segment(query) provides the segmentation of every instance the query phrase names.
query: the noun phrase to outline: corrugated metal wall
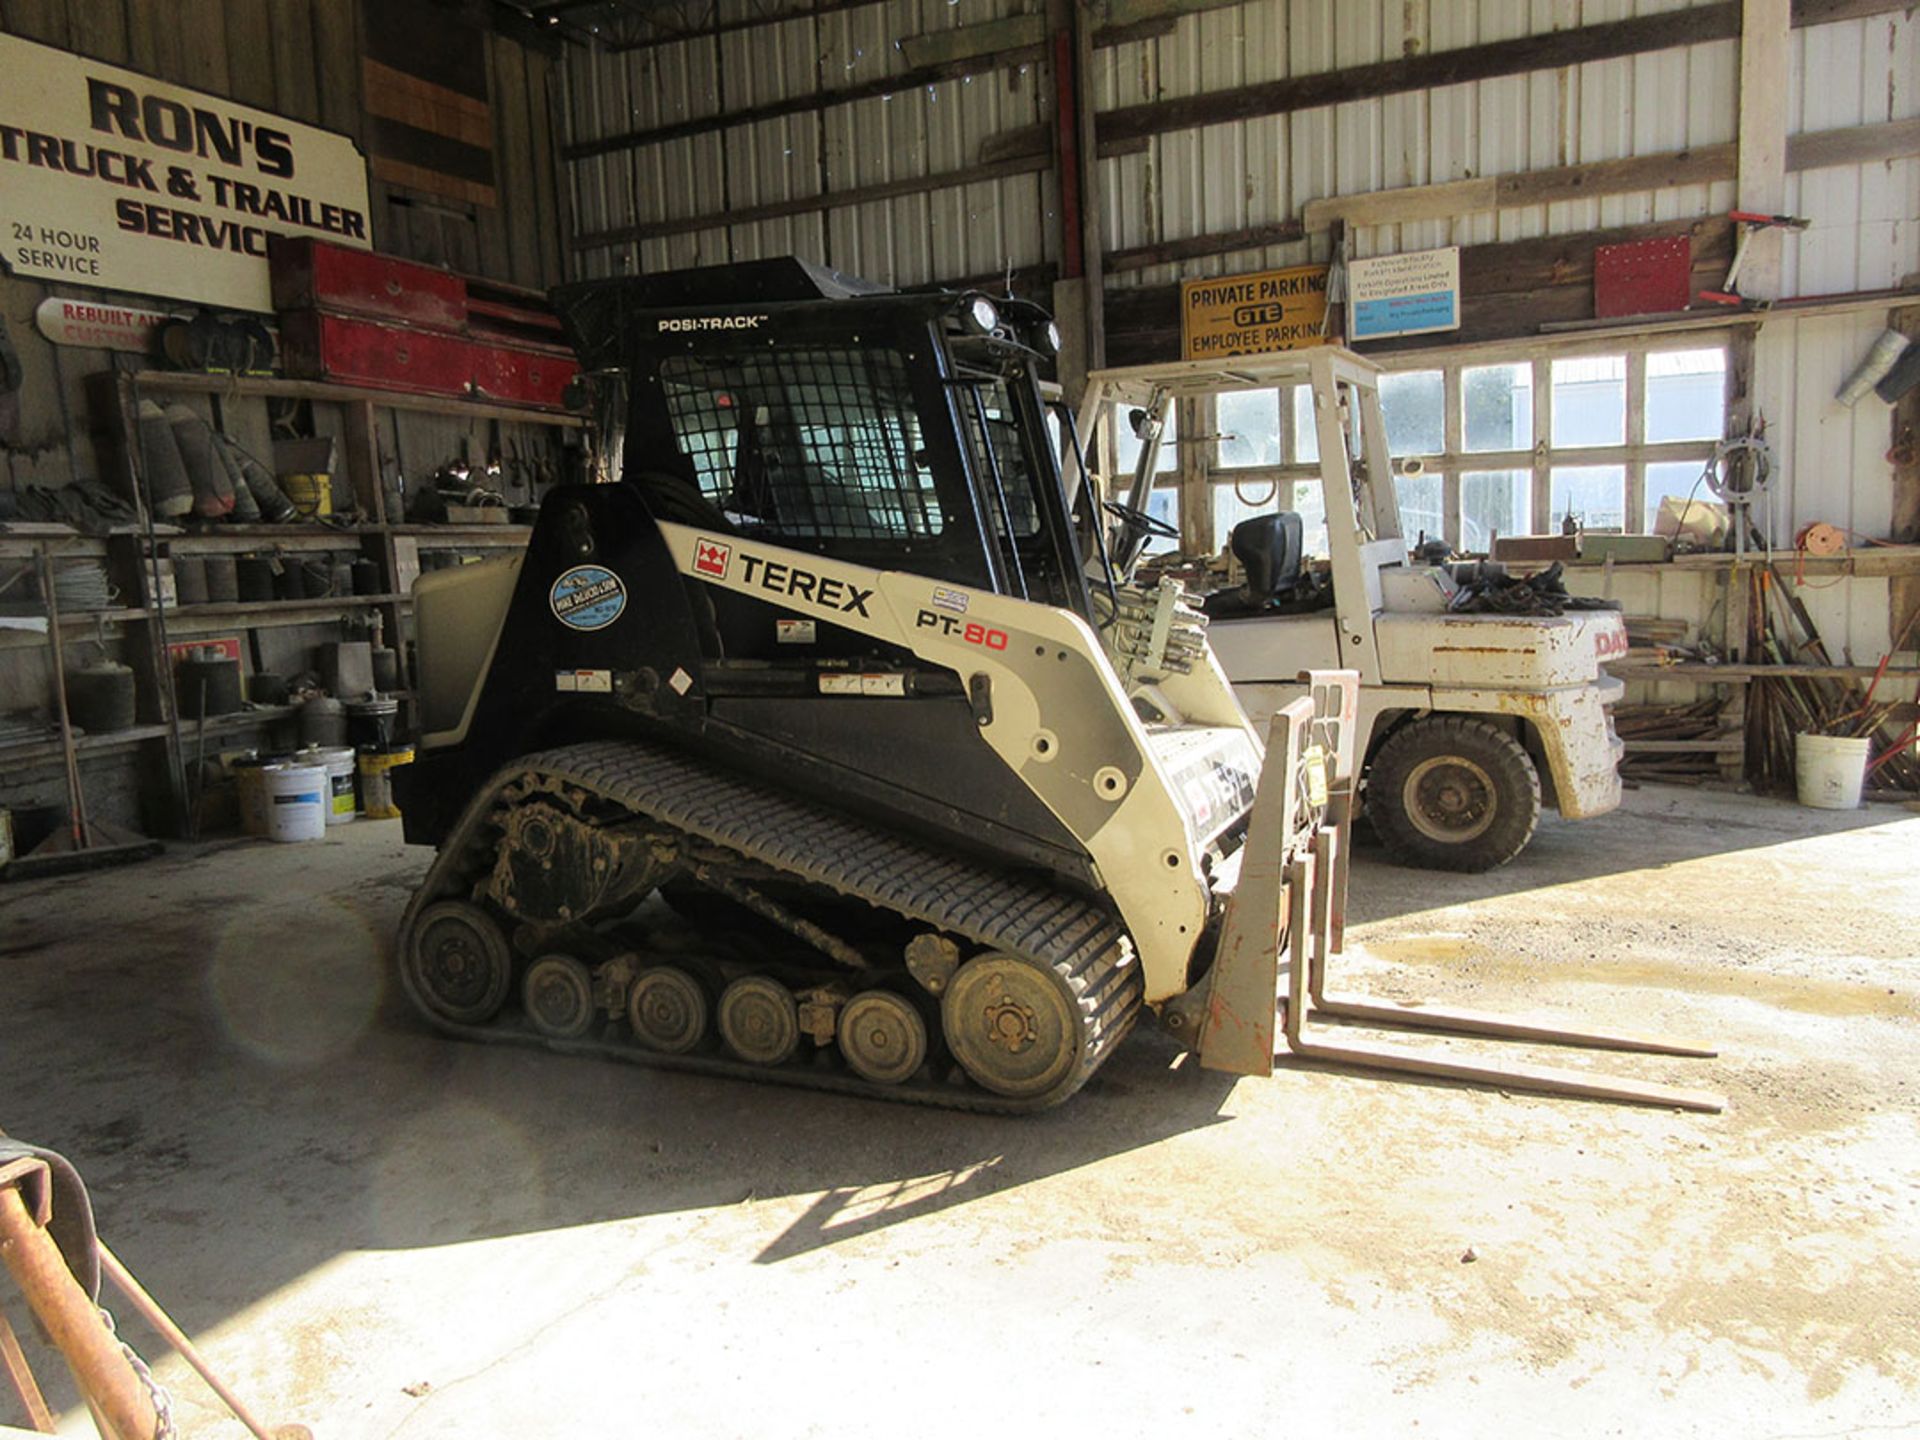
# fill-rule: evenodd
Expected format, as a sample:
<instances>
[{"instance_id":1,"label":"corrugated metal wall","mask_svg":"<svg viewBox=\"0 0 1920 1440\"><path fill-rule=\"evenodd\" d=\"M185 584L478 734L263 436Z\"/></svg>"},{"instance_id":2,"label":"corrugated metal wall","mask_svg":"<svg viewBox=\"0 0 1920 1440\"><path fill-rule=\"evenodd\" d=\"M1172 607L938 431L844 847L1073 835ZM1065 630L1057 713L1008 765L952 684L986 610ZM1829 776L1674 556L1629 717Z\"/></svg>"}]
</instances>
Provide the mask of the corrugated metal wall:
<instances>
[{"instance_id":1,"label":"corrugated metal wall","mask_svg":"<svg viewBox=\"0 0 1920 1440\"><path fill-rule=\"evenodd\" d=\"M1145 154L1104 162L1110 244L1122 248L1298 217L1309 200L1672 150L1733 140L1738 63L1735 43L1722 41L1653 54L1349 103L1155 137ZM1358 0L1258 0L1238 8L1184 17L1173 35L1104 52L1097 93L1104 109L1504 40L1685 6L1620 0ZM1616 197L1354 231L1356 254L1367 255L1558 234L1702 214L1730 207L1732 186L1682 186L1653 195ZM1179 278L1325 258L1325 239L1197 262L1134 272L1121 283L1150 286Z\"/></svg>"},{"instance_id":2,"label":"corrugated metal wall","mask_svg":"<svg viewBox=\"0 0 1920 1440\"><path fill-rule=\"evenodd\" d=\"M978 161L984 140L1039 123L1047 113L1045 77L1031 65L916 86L834 107L620 151L570 163L575 230L583 235L967 169ZM760 106L813 92L861 85L912 70L904 39L1029 13L1026 0L897 0L886 4L624 52L572 49L567 70L569 140L587 141ZM792 217L710 228L587 251L577 259L577 274L600 275L794 253L899 286L984 275L1038 264L1048 257L1047 224L1052 203L1037 173ZM721 25L764 13L752 0L720 0L714 18Z\"/></svg>"},{"instance_id":3,"label":"corrugated metal wall","mask_svg":"<svg viewBox=\"0 0 1920 1440\"><path fill-rule=\"evenodd\" d=\"M1697 149L1736 140L1740 47L1731 39L1151 136L1134 152L1098 161L1105 251L1121 251L1298 219L1313 199ZM662 141L569 165L577 232L605 231L965 169L1050 118L1051 73L1039 62L695 137ZM1674 0L1252 0L1179 17L1167 34L1097 48L1090 79L1098 112L1687 8ZM624 53L572 49L567 64L569 140L586 141L827 90L909 70L907 39L1033 12L1038 0L896 0L886 4ZM1059 263L1051 169L877 203L643 240L577 255L578 271L594 275L794 252L902 286ZM1756 394L1777 452L1774 534L1785 538L1813 518L1880 536L1890 524L1887 410L1875 401L1844 411L1830 397L1887 319L1883 308L1842 315L1768 320L1755 346ZM1790 174L1786 206L1813 224L1786 242L1782 293L1803 296L1892 288L1920 272L1920 157ZM1911 9L1794 30L1788 132L1825 131L1920 117L1920 17ZM1530 239L1721 214L1735 205L1733 182L1720 181L1354 230L1358 255ZM1327 257L1329 238L1322 236L1110 274L1109 294ZM1888 642L1887 583L1860 580L1821 594L1815 610L1835 641L1868 655ZM720 0L714 22L739 23L761 14L760 0Z\"/></svg>"},{"instance_id":4,"label":"corrugated metal wall","mask_svg":"<svg viewBox=\"0 0 1920 1440\"><path fill-rule=\"evenodd\" d=\"M1788 176L1788 211L1810 218L1812 226L1786 248L1784 294L1827 294L1892 287L1920 269L1920 157L1811 171ZM1795 32L1788 111L1790 132L1803 133L1920 116L1920 16L1911 8L1904 14L1813 27Z\"/></svg>"},{"instance_id":5,"label":"corrugated metal wall","mask_svg":"<svg viewBox=\"0 0 1920 1440\"><path fill-rule=\"evenodd\" d=\"M1654 154L1733 141L1737 108L1738 42L1723 41L1158 135L1136 153L1099 161L1106 248L1116 250L1296 218L1316 198ZM1047 119L1049 72L1038 63L571 163L576 231L590 233L963 169L979 160L982 144ZM1179 18L1171 34L1098 49L1091 82L1100 111L1688 7L1649 0L1255 0ZM622 53L571 49L567 68L569 139L588 141L876 79L911 69L902 40L1031 12L1030 0L898 0L888 4ZM1034 173L861 206L730 226L585 252L579 273L597 274L795 252L903 285L1057 261L1052 176ZM1914 217L1920 213L1920 158L1804 173L1791 178L1788 203L1816 226L1788 248L1787 293L1826 293L1891 285L1915 265ZM1791 131L1823 130L1920 116L1920 25L1910 11L1795 30ZM1734 203L1731 182L1686 186L1355 231L1359 255L1586 231L1723 212ZM1124 288L1321 257L1323 238L1126 272L1110 282ZM719 0L719 22L751 20L756 0Z\"/></svg>"}]
</instances>

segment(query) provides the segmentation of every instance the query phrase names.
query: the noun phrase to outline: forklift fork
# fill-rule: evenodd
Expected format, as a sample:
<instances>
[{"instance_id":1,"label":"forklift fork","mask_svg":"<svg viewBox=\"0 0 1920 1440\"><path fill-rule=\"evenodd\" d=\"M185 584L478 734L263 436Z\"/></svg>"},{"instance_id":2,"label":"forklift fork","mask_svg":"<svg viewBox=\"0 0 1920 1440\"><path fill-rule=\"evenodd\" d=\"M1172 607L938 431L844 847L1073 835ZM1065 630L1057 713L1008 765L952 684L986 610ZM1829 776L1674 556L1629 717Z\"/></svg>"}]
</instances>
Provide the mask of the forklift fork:
<instances>
[{"instance_id":1,"label":"forklift fork","mask_svg":"<svg viewBox=\"0 0 1920 1440\"><path fill-rule=\"evenodd\" d=\"M1371 1000L1327 993L1328 961L1343 950L1350 833L1354 810L1357 686L1352 673L1312 671L1303 676L1310 693L1275 713L1269 744L1270 761L1256 798L1239 884L1229 907L1197 1045L1202 1066L1244 1074L1271 1075L1280 935L1288 936L1287 977L1278 1030L1288 1050L1300 1057L1362 1068L1480 1083L1508 1089L1719 1112L1726 1102L1710 1092L1550 1066L1467 1062L1381 1042L1320 1040L1307 1032L1313 1019L1461 1035L1702 1058L1715 1056L1712 1048L1656 1037L1524 1021L1479 1011ZM1324 789L1311 778L1317 765L1325 776Z\"/></svg>"}]
</instances>

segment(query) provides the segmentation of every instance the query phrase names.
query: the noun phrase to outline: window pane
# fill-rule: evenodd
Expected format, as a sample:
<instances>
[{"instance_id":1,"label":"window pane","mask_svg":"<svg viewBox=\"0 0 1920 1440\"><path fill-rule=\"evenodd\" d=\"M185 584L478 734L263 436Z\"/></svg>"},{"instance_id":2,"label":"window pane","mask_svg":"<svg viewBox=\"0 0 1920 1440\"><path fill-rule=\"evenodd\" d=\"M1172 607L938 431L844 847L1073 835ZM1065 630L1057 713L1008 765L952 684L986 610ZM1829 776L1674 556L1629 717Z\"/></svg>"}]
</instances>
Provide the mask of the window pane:
<instances>
[{"instance_id":1,"label":"window pane","mask_svg":"<svg viewBox=\"0 0 1920 1440\"><path fill-rule=\"evenodd\" d=\"M1133 432L1129 418L1133 407L1121 404L1115 406L1116 456L1122 484L1135 473L1142 443ZM1177 402L1170 402L1166 413L1156 465L1156 473L1168 473L1176 470L1178 465L1177 436Z\"/></svg>"},{"instance_id":2,"label":"window pane","mask_svg":"<svg viewBox=\"0 0 1920 1440\"><path fill-rule=\"evenodd\" d=\"M1625 359L1621 355L1558 359L1552 362L1552 445L1573 447L1621 444L1625 438Z\"/></svg>"},{"instance_id":3,"label":"window pane","mask_svg":"<svg viewBox=\"0 0 1920 1440\"><path fill-rule=\"evenodd\" d=\"M1444 376L1439 370L1382 375L1380 383L1380 395L1391 456L1440 454L1444 448Z\"/></svg>"},{"instance_id":4,"label":"window pane","mask_svg":"<svg viewBox=\"0 0 1920 1440\"><path fill-rule=\"evenodd\" d=\"M1719 439L1723 432L1726 356L1722 349L1652 352L1646 358L1645 437L1648 442Z\"/></svg>"},{"instance_id":5,"label":"window pane","mask_svg":"<svg viewBox=\"0 0 1920 1440\"><path fill-rule=\"evenodd\" d=\"M744 533L793 538L910 541L936 537L944 524L904 360L894 350L820 348L769 355L675 357L661 362L660 376L679 446L704 496ZM1023 462L1018 480L1032 487Z\"/></svg>"},{"instance_id":6,"label":"window pane","mask_svg":"<svg viewBox=\"0 0 1920 1440\"><path fill-rule=\"evenodd\" d=\"M1707 463L1700 461L1648 464L1645 471L1645 530L1651 534L1663 498L1670 496L1682 501L1689 499L1713 501L1714 497L1711 490L1700 480Z\"/></svg>"},{"instance_id":7,"label":"window pane","mask_svg":"<svg viewBox=\"0 0 1920 1440\"><path fill-rule=\"evenodd\" d=\"M1557 532L1570 512L1579 524L1590 530L1618 530L1624 528L1625 469L1621 466L1594 466L1590 467L1557 467L1551 471L1550 504L1550 528Z\"/></svg>"},{"instance_id":8,"label":"window pane","mask_svg":"<svg viewBox=\"0 0 1920 1440\"><path fill-rule=\"evenodd\" d=\"M1174 486L1153 489L1149 498L1148 513L1178 529L1180 525L1179 490ZM1150 535L1142 552L1146 555L1174 553L1180 549L1180 540Z\"/></svg>"},{"instance_id":9,"label":"window pane","mask_svg":"<svg viewBox=\"0 0 1920 1440\"><path fill-rule=\"evenodd\" d=\"M1444 505L1442 476L1436 472L1423 472L1417 475L1395 477L1401 513L1401 529L1409 549L1424 540L1444 538Z\"/></svg>"},{"instance_id":10,"label":"window pane","mask_svg":"<svg viewBox=\"0 0 1920 1440\"><path fill-rule=\"evenodd\" d=\"M1277 465L1281 462L1279 393L1276 389L1221 393L1216 400L1217 429L1221 436L1218 445L1218 465L1222 468Z\"/></svg>"},{"instance_id":11,"label":"window pane","mask_svg":"<svg viewBox=\"0 0 1920 1440\"><path fill-rule=\"evenodd\" d=\"M1260 514L1272 513L1280 507L1280 498L1290 493L1291 487L1286 481L1273 484L1258 480L1249 480L1233 484L1216 484L1212 490L1215 552L1227 544L1234 526L1242 521Z\"/></svg>"},{"instance_id":12,"label":"window pane","mask_svg":"<svg viewBox=\"0 0 1920 1440\"><path fill-rule=\"evenodd\" d=\"M1299 386L1292 389L1292 397L1295 433L1293 458L1296 463L1317 464L1319 460L1318 434L1311 387Z\"/></svg>"},{"instance_id":13,"label":"window pane","mask_svg":"<svg viewBox=\"0 0 1920 1440\"><path fill-rule=\"evenodd\" d=\"M1279 482L1277 487L1256 480L1240 484L1220 484L1213 487L1214 544L1216 552L1228 544L1233 527L1241 521L1256 515L1273 513L1290 499L1290 508L1303 517L1303 554L1323 557L1328 553L1324 511L1318 482Z\"/></svg>"},{"instance_id":14,"label":"window pane","mask_svg":"<svg viewBox=\"0 0 1920 1440\"><path fill-rule=\"evenodd\" d=\"M1487 552L1495 534L1510 536L1531 533L1531 472L1524 469L1487 472L1466 472L1461 479L1461 548L1467 552Z\"/></svg>"},{"instance_id":15,"label":"window pane","mask_svg":"<svg viewBox=\"0 0 1920 1440\"><path fill-rule=\"evenodd\" d=\"M1464 404L1464 442L1466 451L1530 450L1533 442L1532 365L1526 363L1466 368L1461 373Z\"/></svg>"}]
</instances>

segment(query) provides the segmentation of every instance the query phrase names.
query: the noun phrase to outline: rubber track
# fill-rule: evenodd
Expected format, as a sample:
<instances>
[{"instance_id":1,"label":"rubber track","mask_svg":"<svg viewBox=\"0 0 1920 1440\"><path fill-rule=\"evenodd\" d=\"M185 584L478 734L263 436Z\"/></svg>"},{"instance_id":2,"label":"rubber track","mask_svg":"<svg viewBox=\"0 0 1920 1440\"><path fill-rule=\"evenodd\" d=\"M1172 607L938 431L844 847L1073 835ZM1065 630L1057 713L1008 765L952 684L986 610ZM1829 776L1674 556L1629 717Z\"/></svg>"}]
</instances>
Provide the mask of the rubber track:
<instances>
[{"instance_id":1,"label":"rubber track","mask_svg":"<svg viewBox=\"0 0 1920 1440\"><path fill-rule=\"evenodd\" d=\"M719 771L678 752L634 742L599 742L528 754L501 771L470 803L403 917L399 944L404 958L416 917L426 905L443 898L470 898L473 882L493 857L476 853L489 818L507 788L536 779L555 780L802 880L1052 968L1075 997L1089 1035L1078 1068L1051 1093L1014 1101L967 1083L880 1085L800 1059L776 1068L752 1065L719 1055L664 1056L625 1039L625 1022L610 1023L608 1036L551 1041L521 1020L470 1026L448 1023L419 1002L400 964L401 980L417 1010L438 1029L469 1039L531 1044L563 1053L591 1054L662 1067L993 1113L1025 1113L1055 1105L1077 1091L1112 1052L1138 1016L1142 986L1130 943L1113 914L1081 898L1003 874Z\"/></svg>"}]
</instances>

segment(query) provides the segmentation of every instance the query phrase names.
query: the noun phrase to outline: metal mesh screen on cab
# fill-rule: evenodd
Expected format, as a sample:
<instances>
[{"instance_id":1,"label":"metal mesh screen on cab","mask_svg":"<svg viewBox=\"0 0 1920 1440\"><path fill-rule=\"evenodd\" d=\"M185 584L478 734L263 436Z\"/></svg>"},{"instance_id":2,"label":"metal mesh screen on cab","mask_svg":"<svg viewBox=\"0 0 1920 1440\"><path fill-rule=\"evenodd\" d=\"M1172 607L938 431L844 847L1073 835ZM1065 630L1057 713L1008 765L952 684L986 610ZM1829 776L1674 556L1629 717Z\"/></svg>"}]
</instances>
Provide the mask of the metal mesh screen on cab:
<instances>
[{"instance_id":1,"label":"metal mesh screen on cab","mask_svg":"<svg viewBox=\"0 0 1920 1440\"><path fill-rule=\"evenodd\" d=\"M662 382L679 446L692 461L702 493L743 529L799 538L907 541L932 539L944 523L926 457L906 367L895 351L820 348L720 357L680 356L662 363Z\"/></svg>"}]
</instances>

